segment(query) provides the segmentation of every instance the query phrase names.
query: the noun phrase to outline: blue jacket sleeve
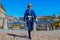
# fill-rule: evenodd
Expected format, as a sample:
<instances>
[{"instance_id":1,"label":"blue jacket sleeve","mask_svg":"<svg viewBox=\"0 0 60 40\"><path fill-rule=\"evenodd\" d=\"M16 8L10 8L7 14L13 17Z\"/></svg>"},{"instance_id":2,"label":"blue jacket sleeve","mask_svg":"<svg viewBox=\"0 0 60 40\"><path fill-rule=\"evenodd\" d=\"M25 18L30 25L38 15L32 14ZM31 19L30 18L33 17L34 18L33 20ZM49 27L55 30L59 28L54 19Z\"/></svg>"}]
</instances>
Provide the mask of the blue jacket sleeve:
<instances>
[{"instance_id":1,"label":"blue jacket sleeve","mask_svg":"<svg viewBox=\"0 0 60 40\"><path fill-rule=\"evenodd\" d=\"M25 10L24 18L24 22L26 22L26 12Z\"/></svg>"},{"instance_id":2,"label":"blue jacket sleeve","mask_svg":"<svg viewBox=\"0 0 60 40\"><path fill-rule=\"evenodd\" d=\"M33 15L36 22L36 17L37 17L34 11L33 10Z\"/></svg>"}]
</instances>

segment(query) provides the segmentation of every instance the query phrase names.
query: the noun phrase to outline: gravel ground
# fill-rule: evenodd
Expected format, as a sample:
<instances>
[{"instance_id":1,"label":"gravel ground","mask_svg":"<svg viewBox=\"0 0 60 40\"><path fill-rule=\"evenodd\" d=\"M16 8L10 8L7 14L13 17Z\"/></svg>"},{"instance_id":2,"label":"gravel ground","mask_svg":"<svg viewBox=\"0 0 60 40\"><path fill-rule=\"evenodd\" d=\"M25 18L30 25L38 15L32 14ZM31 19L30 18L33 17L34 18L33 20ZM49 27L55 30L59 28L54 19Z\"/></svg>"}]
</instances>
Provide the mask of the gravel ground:
<instances>
[{"instance_id":1,"label":"gravel ground","mask_svg":"<svg viewBox=\"0 0 60 40\"><path fill-rule=\"evenodd\" d=\"M6 30L0 29L0 40L29 40L31 39L28 39L28 35L27 30ZM54 30L52 31L32 31L32 36L31 34L32 38L31 40L60 40L60 30Z\"/></svg>"}]
</instances>

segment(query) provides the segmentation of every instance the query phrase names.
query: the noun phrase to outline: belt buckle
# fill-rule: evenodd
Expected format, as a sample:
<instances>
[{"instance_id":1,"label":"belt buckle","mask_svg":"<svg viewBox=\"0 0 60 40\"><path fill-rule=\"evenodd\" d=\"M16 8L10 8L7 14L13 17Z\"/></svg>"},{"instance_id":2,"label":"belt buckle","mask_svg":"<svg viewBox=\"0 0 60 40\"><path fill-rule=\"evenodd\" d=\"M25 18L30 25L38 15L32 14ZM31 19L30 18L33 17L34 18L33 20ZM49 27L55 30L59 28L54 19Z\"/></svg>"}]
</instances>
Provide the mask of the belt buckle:
<instances>
[{"instance_id":1,"label":"belt buckle","mask_svg":"<svg viewBox=\"0 0 60 40\"><path fill-rule=\"evenodd\" d=\"M28 16L29 21L31 18L31 16Z\"/></svg>"}]
</instances>

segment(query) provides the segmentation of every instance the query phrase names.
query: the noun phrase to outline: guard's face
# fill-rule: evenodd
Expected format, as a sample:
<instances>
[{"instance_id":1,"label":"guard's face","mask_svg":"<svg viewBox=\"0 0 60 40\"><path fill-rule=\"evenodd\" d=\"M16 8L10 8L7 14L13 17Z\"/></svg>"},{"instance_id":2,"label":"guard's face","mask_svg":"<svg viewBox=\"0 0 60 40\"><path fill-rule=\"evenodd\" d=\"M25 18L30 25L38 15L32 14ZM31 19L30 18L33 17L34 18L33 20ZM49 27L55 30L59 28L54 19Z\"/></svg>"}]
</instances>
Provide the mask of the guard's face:
<instances>
[{"instance_id":1,"label":"guard's face","mask_svg":"<svg viewBox=\"0 0 60 40\"><path fill-rule=\"evenodd\" d=\"M28 7L28 9L31 9L31 7Z\"/></svg>"}]
</instances>

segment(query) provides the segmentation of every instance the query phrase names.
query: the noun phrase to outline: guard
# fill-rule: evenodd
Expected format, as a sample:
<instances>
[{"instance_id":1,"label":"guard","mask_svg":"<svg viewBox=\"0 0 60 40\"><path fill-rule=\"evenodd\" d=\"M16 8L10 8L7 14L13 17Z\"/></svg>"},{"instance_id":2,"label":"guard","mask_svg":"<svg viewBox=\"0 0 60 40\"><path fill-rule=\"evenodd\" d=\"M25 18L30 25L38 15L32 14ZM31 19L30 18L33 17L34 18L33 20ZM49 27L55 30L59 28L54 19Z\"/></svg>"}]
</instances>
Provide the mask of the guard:
<instances>
[{"instance_id":1,"label":"guard","mask_svg":"<svg viewBox=\"0 0 60 40\"><path fill-rule=\"evenodd\" d=\"M26 22L28 29L29 40L30 38L31 40L31 31L32 31L34 27L34 23L36 20L36 16L34 10L31 9L32 4L30 3L28 4L28 8L25 12L24 17L24 22Z\"/></svg>"}]
</instances>

